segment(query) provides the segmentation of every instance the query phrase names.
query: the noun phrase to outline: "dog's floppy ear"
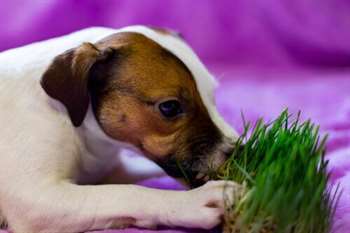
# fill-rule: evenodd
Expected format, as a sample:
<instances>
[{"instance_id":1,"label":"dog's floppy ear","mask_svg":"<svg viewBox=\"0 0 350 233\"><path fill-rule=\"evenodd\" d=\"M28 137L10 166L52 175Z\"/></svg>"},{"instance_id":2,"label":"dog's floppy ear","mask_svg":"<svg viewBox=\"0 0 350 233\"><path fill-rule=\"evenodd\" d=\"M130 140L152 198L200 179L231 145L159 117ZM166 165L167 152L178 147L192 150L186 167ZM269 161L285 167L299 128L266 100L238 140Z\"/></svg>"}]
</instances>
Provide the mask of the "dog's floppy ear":
<instances>
[{"instance_id":1,"label":"dog's floppy ear","mask_svg":"<svg viewBox=\"0 0 350 233\"><path fill-rule=\"evenodd\" d=\"M76 127L81 125L86 115L89 104L89 93L88 89L89 73L92 67L95 63L103 61L109 58L115 51L111 48L107 48L101 51L92 44L90 43L83 43L82 45L74 49L69 50L55 58L52 63L43 75L41 81L41 86L49 96L61 102L66 108L73 124Z\"/></svg>"}]
</instances>

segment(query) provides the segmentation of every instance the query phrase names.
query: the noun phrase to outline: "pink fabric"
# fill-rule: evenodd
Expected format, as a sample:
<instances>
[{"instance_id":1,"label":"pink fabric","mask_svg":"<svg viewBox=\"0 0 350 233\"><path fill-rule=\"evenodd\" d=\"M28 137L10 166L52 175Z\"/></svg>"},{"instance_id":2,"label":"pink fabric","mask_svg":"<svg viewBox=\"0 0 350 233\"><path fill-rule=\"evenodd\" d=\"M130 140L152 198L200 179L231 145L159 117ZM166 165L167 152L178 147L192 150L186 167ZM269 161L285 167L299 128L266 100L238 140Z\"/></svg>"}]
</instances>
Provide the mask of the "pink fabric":
<instances>
[{"instance_id":1,"label":"pink fabric","mask_svg":"<svg viewBox=\"0 0 350 233\"><path fill-rule=\"evenodd\" d=\"M63 34L86 27L96 25L118 27L133 24L148 24L169 27L180 31L222 83L217 92L217 100L220 111L231 124L241 130L240 112L243 111L247 119L254 120L261 115L269 119L276 117L281 110L288 106L293 113L301 109L305 118L311 118L320 124L322 132L329 134L328 149L329 168L332 174L330 186L339 184L342 191L334 221L334 233L350 233L350 42L350 2L346 0L323 0L315 1L293 0L280 1L280 0L251 1L243 0L203 0L199 1L175 0L143 0L135 1L121 0L117 1L111 0L44 0L3 0L0 4L0 51L35 41ZM162 188L181 188L173 179L165 178L145 181L144 185ZM116 233L153 232L144 230L127 229L102 231L101 233ZM161 229L160 232L195 232L188 229Z\"/></svg>"}]
</instances>

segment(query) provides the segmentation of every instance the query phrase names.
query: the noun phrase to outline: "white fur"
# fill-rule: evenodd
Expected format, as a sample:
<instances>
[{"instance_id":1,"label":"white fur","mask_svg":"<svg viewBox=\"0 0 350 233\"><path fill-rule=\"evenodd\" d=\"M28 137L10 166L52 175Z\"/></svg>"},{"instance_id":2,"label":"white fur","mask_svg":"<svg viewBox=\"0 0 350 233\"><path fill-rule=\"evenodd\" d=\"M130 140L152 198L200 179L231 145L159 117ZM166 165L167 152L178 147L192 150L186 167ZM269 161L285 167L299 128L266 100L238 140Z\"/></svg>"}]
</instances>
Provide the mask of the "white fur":
<instances>
[{"instance_id":1,"label":"white fur","mask_svg":"<svg viewBox=\"0 0 350 233\"><path fill-rule=\"evenodd\" d=\"M79 46L82 42L95 42L113 33L120 31L127 31L141 33L153 40L179 57L188 67L194 76L201 96L213 120L227 137L236 137L217 112L213 100L212 94L215 84L214 80L194 53L184 42L174 37L162 35L142 26L135 26L117 30L106 28L93 28L80 31L72 34L0 53L0 165L0 212L9 222L14 233L67 232L80 232L111 227L115 224L121 224L124 218L133 219L133 226L150 227L158 224L180 226L210 228L218 223L222 212L222 207L214 208L205 207L208 203L217 202L222 204L222 192L225 185L221 182L213 182L202 188L188 192L162 191L130 185L77 185L76 183L88 183L95 182L119 163L117 155L121 148L135 149L129 145L110 139L99 127L90 109L81 127L73 128L64 106L48 97L39 84L39 79L54 57L68 49Z\"/></svg>"}]
</instances>

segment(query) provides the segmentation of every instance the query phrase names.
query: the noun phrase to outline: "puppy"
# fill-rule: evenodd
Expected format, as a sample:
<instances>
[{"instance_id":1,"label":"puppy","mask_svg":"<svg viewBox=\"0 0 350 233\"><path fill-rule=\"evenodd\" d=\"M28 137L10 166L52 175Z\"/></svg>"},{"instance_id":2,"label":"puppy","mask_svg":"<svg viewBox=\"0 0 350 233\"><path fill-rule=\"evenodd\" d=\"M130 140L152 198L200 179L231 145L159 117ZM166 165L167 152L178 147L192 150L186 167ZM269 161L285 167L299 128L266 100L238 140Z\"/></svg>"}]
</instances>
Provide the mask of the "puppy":
<instances>
[{"instance_id":1,"label":"puppy","mask_svg":"<svg viewBox=\"0 0 350 233\"><path fill-rule=\"evenodd\" d=\"M158 190L129 184L117 184L122 182L117 176L107 179L115 184L100 184L103 179L114 173L120 161L118 155L123 148L135 150L156 163L169 175L178 178L186 176L192 187L203 184L206 173L222 164L231 150L237 135L234 130L225 123L216 110L213 93L216 82L195 54L181 38L168 31L139 26L133 26L118 30L103 28L91 28L58 38L7 51L0 54L0 128L0 213L14 233L65 233L131 226L150 228L160 225L205 228L212 228L220 222L224 204L223 194L225 187L236 189L234 182L211 181L200 187L187 191Z\"/></svg>"}]
</instances>

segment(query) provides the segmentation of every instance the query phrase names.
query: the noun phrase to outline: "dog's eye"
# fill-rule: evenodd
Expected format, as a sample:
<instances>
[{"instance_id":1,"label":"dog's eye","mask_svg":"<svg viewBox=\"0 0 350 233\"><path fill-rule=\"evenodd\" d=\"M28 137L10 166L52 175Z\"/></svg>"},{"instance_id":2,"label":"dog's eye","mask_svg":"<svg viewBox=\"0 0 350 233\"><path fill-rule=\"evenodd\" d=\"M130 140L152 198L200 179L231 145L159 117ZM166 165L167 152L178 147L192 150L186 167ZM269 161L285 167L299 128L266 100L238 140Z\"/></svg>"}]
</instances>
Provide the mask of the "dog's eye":
<instances>
[{"instance_id":1,"label":"dog's eye","mask_svg":"<svg viewBox=\"0 0 350 233\"><path fill-rule=\"evenodd\" d=\"M183 113L182 107L180 102L176 100L170 100L162 102L158 106L159 110L164 117L169 118L173 118L177 116L182 113Z\"/></svg>"}]
</instances>

